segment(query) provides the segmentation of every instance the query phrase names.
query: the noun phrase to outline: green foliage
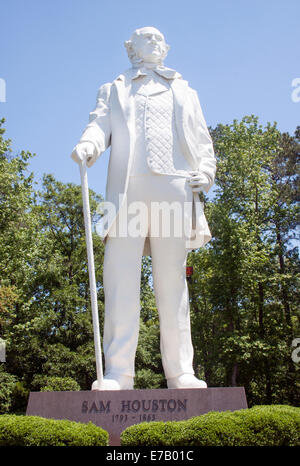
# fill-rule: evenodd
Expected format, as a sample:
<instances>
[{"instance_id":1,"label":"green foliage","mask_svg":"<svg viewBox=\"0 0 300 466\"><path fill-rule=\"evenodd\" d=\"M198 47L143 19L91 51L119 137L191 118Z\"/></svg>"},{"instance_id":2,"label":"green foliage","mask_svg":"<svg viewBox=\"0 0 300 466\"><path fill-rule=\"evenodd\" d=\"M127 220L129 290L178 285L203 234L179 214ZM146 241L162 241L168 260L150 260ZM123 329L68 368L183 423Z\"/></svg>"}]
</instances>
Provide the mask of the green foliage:
<instances>
[{"instance_id":1,"label":"green foliage","mask_svg":"<svg viewBox=\"0 0 300 466\"><path fill-rule=\"evenodd\" d=\"M17 380L15 376L4 371L1 365L0 370L0 414L8 413L10 409L13 401L13 394L15 385Z\"/></svg>"},{"instance_id":2,"label":"green foliage","mask_svg":"<svg viewBox=\"0 0 300 466\"><path fill-rule=\"evenodd\" d=\"M7 286L3 285L5 286L0 286L0 335L4 333L4 329L7 325L11 323L11 318L14 317L13 313L15 304L17 300L17 296L16 294L15 287L11 286Z\"/></svg>"},{"instance_id":3,"label":"green foliage","mask_svg":"<svg viewBox=\"0 0 300 466\"><path fill-rule=\"evenodd\" d=\"M135 382L134 389L159 388L164 388L166 382L163 373L160 351L160 340L159 325L156 320L148 319L146 322L140 321L140 328L138 344L135 363L136 369Z\"/></svg>"},{"instance_id":4,"label":"green foliage","mask_svg":"<svg viewBox=\"0 0 300 466\"><path fill-rule=\"evenodd\" d=\"M121 435L121 442L122 446L223 446L300 446L300 408L288 406L273 406L257 406L249 409L232 412L211 412L204 415L192 418L186 421L158 422L143 423L128 427Z\"/></svg>"},{"instance_id":5,"label":"green foliage","mask_svg":"<svg viewBox=\"0 0 300 466\"><path fill-rule=\"evenodd\" d=\"M104 430L91 423L85 424L63 420L55 420L32 416L1 415L0 418L0 446L104 446L108 445L108 433Z\"/></svg>"},{"instance_id":6,"label":"green foliage","mask_svg":"<svg viewBox=\"0 0 300 466\"><path fill-rule=\"evenodd\" d=\"M137 371L135 377L134 384L134 388L137 389L151 389L166 388L165 386L166 384L164 376L162 373L156 373L152 370L148 368L142 368Z\"/></svg>"},{"instance_id":7,"label":"green foliage","mask_svg":"<svg viewBox=\"0 0 300 466\"><path fill-rule=\"evenodd\" d=\"M35 244L31 239L35 237L37 224L30 208L33 203L33 174L28 172L28 167L29 161L32 156L29 152L22 151L18 156L11 156L11 141L3 138L4 129L1 128L5 120L0 120L0 202L1 206L0 213L0 267L1 285L5 286L18 288L19 284L26 282L27 274L29 270L29 264L26 259L32 254L35 249Z\"/></svg>"},{"instance_id":8,"label":"green foliage","mask_svg":"<svg viewBox=\"0 0 300 466\"><path fill-rule=\"evenodd\" d=\"M81 191L80 186L58 182L51 175L45 176L41 192L34 191L32 177L26 175L29 154L10 157L10 141L6 141L1 137L3 153L0 163L1 172L0 187L5 199L6 217L12 221L0 221L0 270L1 274L0 289L0 335L6 340L6 370L15 375L29 388L35 375L40 374L56 377L71 377L84 389L89 389L95 377L95 361L90 303ZM99 296L100 323L103 327L103 299L102 282L103 244L98 236L94 234L95 255L97 267L96 274ZM96 213L96 207L100 197L91 192L91 211Z\"/></svg>"},{"instance_id":9,"label":"green foliage","mask_svg":"<svg viewBox=\"0 0 300 466\"><path fill-rule=\"evenodd\" d=\"M42 386L40 390L43 391L80 391L80 387L78 383L73 379L69 377L47 377L44 381L45 385Z\"/></svg>"},{"instance_id":10,"label":"green foliage","mask_svg":"<svg viewBox=\"0 0 300 466\"><path fill-rule=\"evenodd\" d=\"M299 128L293 137L279 132L275 125L269 124L263 128L256 117L250 116L229 125L219 125L212 132L217 159L217 176L213 199L206 199L205 210L213 237L206 247L190 254L188 261L194 268L194 273L189 285L192 316L192 327L195 350L195 366L197 374L205 378L209 386L245 386L249 405L260 404L290 404L299 405L299 383L300 367L291 360L291 343L299 333L299 259L295 246L295 220L300 209L296 204L296 193L299 180L297 163L299 159L300 133Z\"/></svg>"}]
</instances>

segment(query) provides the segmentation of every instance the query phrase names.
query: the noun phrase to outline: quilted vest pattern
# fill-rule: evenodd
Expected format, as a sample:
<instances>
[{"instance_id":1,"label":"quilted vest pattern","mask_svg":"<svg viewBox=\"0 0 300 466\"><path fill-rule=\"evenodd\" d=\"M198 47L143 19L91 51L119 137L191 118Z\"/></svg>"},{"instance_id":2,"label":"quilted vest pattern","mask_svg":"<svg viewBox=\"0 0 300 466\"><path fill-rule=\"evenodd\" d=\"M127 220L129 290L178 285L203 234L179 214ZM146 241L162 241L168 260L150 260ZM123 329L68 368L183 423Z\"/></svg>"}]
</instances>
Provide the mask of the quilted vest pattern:
<instances>
[{"instance_id":1,"label":"quilted vest pattern","mask_svg":"<svg viewBox=\"0 0 300 466\"><path fill-rule=\"evenodd\" d=\"M148 95L137 92L135 96L135 124L136 138L131 175L135 175L148 174L152 172L165 175L170 175L187 176L187 172L191 170L186 160L181 152L178 139L175 119L172 89Z\"/></svg>"}]
</instances>

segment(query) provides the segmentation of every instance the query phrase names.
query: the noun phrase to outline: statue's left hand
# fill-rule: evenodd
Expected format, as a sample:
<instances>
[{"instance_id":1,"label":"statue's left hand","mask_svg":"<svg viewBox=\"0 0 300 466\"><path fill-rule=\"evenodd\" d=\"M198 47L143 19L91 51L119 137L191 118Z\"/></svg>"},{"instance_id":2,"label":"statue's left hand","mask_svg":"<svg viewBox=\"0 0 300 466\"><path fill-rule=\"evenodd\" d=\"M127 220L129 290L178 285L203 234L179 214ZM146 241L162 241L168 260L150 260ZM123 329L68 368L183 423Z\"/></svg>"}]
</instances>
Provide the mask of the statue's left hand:
<instances>
[{"instance_id":1,"label":"statue's left hand","mask_svg":"<svg viewBox=\"0 0 300 466\"><path fill-rule=\"evenodd\" d=\"M208 184L208 180L206 176L206 175L200 173L196 171L194 172L190 172L191 177L188 181L190 186L191 186L193 192L199 193L199 192L203 191L203 188Z\"/></svg>"}]
</instances>

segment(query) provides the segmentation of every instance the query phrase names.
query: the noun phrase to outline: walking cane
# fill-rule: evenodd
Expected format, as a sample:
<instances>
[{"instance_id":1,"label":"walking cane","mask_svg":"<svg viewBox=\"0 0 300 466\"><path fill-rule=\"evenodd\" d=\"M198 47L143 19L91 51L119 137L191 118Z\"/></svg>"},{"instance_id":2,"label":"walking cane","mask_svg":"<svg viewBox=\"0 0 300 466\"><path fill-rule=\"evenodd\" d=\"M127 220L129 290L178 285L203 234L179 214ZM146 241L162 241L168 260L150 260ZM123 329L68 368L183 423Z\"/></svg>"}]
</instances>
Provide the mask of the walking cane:
<instances>
[{"instance_id":1,"label":"walking cane","mask_svg":"<svg viewBox=\"0 0 300 466\"><path fill-rule=\"evenodd\" d=\"M80 169L82 193L85 230L86 243L88 262L89 280L91 300L92 315L95 351L97 382L93 384L92 390L95 384L99 390L103 382L103 374L101 350L98 309L94 260L91 223L89 199L88 181L86 165L86 161L82 161L79 165Z\"/></svg>"}]
</instances>

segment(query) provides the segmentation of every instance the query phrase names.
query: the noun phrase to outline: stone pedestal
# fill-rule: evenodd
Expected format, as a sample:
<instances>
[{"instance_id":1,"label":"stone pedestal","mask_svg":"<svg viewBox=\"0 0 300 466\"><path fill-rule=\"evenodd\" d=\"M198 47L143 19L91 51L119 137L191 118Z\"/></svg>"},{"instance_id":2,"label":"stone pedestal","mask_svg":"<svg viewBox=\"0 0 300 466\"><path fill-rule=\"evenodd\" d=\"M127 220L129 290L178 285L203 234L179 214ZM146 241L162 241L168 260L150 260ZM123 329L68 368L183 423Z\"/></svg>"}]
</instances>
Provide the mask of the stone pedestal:
<instances>
[{"instance_id":1,"label":"stone pedestal","mask_svg":"<svg viewBox=\"0 0 300 466\"><path fill-rule=\"evenodd\" d=\"M28 403L26 414L56 419L65 419L85 423L90 421L108 431L110 438L110 445L115 446L120 445L120 434L128 426L142 422L183 420L212 411L239 410L247 407L245 392L243 387L230 387L226 388L188 389L164 389L142 390L58 392L31 392Z\"/></svg>"}]
</instances>

